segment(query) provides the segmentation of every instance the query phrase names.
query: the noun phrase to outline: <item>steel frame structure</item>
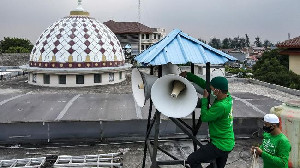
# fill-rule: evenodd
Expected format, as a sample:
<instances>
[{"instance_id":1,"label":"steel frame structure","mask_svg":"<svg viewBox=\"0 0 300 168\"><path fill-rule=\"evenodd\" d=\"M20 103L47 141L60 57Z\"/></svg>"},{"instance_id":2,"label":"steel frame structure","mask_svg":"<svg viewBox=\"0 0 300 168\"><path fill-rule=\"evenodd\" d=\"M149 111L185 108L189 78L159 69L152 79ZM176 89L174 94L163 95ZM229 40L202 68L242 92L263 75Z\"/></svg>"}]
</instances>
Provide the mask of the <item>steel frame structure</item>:
<instances>
[{"instance_id":1,"label":"steel frame structure","mask_svg":"<svg viewBox=\"0 0 300 168\"><path fill-rule=\"evenodd\" d=\"M159 134L160 118L161 113L157 109L151 120L152 112L152 108L153 104L150 98L150 104L148 116L147 129L145 137L144 148L144 154L143 159L142 168L145 168L145 165L147 153L148 148L151 160L151 168L157 168L161 165L182 165L187 168L190 168L190 166L186 164L186 160L178 158L174 156L170 153L160 147L158 143L159 138ZM196 124L195 110L192 113L192 126L189 125L180 118L173 118L169 117L169 119L187 135L193 142L194 151L195 151L202 146L201 142L198 140L196 136L202 124L200 117ZM209 94L210 92L210 64L209 61L206 65L206 88ZM157 154L158 150L165 154L174 160L167 160L157 161ZM162 65L158 65L158 77L162 77ZM153 128L154 125L154 139L150 140L149 136ZM192 62L191 67L191 73L195 74L194 73L194 65ZM150 75L153 75L153 65L150 68ZM215 160L209 162L212 163L214 168L216 168ZM208 96L208 101L210 100Z\"/></svg>"}]
</instances>

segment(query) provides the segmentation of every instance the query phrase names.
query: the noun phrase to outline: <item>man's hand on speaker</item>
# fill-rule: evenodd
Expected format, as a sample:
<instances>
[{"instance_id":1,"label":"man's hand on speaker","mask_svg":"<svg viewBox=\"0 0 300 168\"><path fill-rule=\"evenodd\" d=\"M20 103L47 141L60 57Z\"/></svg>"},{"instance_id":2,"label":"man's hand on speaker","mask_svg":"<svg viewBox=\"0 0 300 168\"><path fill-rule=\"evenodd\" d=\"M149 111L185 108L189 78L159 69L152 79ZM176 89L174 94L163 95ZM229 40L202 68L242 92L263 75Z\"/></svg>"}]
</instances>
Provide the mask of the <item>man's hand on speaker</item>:
<instances>
[{"instance_id":1,"label":"man's hand on speaker","mask_svg":"<svg viewBox=\"0 0 300 168\"><path fill-rule=\"evenodd\" d=\"M209 95L206 89L205 89L203 94L203 98L208 98Z\"/></svg>"},{"instance_id":2,"label":"man's hand on speaker","mask_svg":"<svg viewBox=\"0 0 300 168\"><path fill-rule=\"evenodd\" d=\"M188 72L184 71L179 74L179 75L185 78L186 78L187 73Z\"/></svg>"}]
</instances>

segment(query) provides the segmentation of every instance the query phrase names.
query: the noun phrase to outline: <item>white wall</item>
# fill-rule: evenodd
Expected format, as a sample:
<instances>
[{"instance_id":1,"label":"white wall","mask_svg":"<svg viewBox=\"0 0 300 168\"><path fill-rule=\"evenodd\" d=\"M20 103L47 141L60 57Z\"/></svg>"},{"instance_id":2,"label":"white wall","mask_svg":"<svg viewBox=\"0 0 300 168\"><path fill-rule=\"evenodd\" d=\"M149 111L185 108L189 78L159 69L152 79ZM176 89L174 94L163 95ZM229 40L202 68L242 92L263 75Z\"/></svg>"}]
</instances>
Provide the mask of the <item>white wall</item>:
<instances>
[{"instance_id":1,"label":"white wall","mask_svg":"<svg viewBox=\"0 0 300 168\"><path fill-rule=\"evenodd\" d=\"M61 75L59 74L50 74L50 84L44 84L44 79L43 77L44 73L37 73L36 82L35 84L33 81L33 74L35 74L35 72L29 72L28 77L29 75L28 82L29 84L42 86L57 87L75 87L90 86L103 85L119 83L127 79L125 77L126 72L124 71L122 71L122 79L119 78L119 72L113 72L114 74L114 81L109 82L109 73L98 73L101 74L102 82L100 83L94 83L94 74L77 74L80 75L84 75L84 84L76 84L76 74L60 74L62 75L66 75L66 84L59 84L58 75Z\"/></svg>"},{"instance_id":2,"label":"white wall","mask_svg":"<svg viewBox=\"0 0 300 168\"><path fill-rule=\"evenodd\" d=\"M220 76L225 77L225 67L219 66L221 67L212 67L210 68L210 72L211 80L213 77ZM195 74L196 74L202 77L206 76L206 67L202 66L195 65Z\"/></svg>"}]
</instances>

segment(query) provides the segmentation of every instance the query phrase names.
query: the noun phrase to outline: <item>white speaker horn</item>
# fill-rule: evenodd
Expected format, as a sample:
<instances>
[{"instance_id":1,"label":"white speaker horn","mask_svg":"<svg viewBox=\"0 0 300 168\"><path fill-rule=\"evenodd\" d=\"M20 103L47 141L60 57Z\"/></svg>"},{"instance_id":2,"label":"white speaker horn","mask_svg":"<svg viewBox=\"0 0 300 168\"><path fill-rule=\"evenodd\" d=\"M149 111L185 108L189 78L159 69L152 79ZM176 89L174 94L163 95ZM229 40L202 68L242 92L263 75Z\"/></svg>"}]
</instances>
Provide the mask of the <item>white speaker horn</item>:
<instances>
[{"instance_id":1,"label":"white speaker horn","mask_svg":"<svg viewBox=\"0 0 300 168\"><path fill-rule=\"evenodd\" d=\"M158 77L141 72L136 68L135 67L132 71L132 75L131 77L133 96L136 102L139 107L143 107L148 99L150 98L151 90L151 88L154 83L158 78Z\"/></svg>"},{"instance_id":2,"label":"white speaker horn","mask_svg":"<svg viewBox=\"0 0 300 168\"><path fill-rule=\"evenodd\" d=\"M181 73L181 69L175 64L167 63L169 64L166 64L162 65L162 76L166 75L171 74L179 75Z\"/></svg>"},{"instance_id":3,"label":"white speaker horn","mask_svg":"<svg viewBox=\"0 0 300 168\"><path fill-rule=\"evenodd\" d=\"M180 76L169 74L171 75L166 75L156 80L152 87L151 92L151 96L153 103L158 111L159 111L166 116L170 117L179 118L185 117L189 115L189 114L193 112L197 104L198 99L196 90L195 89L191 83L186 79ZM175 96L171 94L174 90L175 92ZM176 86L179 82L179 87ZM184 87L181 87L183 83ZM174 86L175 83L175 87Z\"/></svg>"}]
</instances>

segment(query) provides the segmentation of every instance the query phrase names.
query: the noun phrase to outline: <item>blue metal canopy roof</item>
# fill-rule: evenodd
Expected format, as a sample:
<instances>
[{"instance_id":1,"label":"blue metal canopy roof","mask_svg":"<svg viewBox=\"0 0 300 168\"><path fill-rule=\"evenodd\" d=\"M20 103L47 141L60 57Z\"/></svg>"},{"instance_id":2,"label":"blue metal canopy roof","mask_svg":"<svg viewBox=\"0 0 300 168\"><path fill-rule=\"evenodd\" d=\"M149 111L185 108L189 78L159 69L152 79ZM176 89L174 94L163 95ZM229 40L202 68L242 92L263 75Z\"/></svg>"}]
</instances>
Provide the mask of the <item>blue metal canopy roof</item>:
<instances>
[{"instance_id":1,"label":"blue metal canopy roof","mask_svg":"<svg viewBox=\"0 0 300 168\"><path fill-rule=\"evenodd\" d=\"M146 50L138 55L135 59L136 61L145 65L161 65L166 64L169 62L173 64L185 64L189 62L194 63L204 64L209 62L212 64L223 64L229 60L233 61L238 59L234 57L229 55L206 44L184 33L180 29L175 29L168 34L165 38L154 44Z\"/></svg>"}]
</instances>

